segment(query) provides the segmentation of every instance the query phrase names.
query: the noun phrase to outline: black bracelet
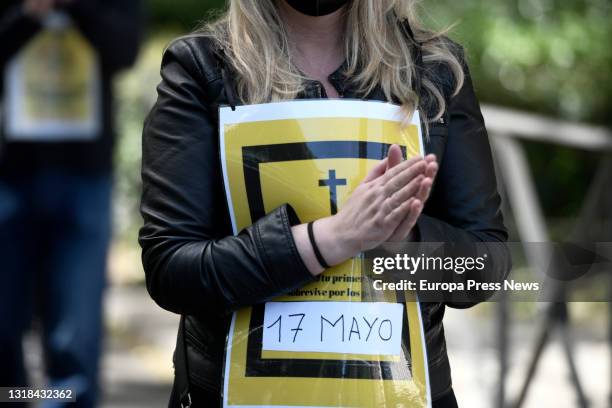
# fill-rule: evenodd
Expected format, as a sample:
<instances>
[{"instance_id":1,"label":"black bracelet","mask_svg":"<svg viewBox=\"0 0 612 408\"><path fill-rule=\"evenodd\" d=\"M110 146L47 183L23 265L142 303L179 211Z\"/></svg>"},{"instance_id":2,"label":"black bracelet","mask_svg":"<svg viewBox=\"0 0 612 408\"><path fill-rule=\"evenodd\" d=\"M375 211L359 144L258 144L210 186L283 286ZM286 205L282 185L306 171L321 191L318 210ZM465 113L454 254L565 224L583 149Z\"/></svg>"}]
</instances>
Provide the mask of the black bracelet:
<instances>
[{"instance_id":1,"label":"black bracelet","mask_svg":"<svg viewBox=\"0 0 612 408\"><path fill-rule=\"evenodd\" d=\"M320 265L325 269L331 268L330 267L328 263L327 265L327 263L320 252L315 240L314 236L313 227L313 223L315 222L309 222L307 225L308 234L311 245L315 255Z\"/></svg>"}]
</instances>

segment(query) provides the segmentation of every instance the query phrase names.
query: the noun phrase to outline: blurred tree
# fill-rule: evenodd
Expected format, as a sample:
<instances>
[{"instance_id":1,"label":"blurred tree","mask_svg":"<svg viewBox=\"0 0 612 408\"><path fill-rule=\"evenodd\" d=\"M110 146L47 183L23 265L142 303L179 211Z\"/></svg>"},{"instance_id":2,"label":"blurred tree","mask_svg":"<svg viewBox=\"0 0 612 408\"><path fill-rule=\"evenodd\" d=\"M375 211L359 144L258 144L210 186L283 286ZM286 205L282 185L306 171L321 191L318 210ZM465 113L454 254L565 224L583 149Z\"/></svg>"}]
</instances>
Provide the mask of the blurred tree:
<instances>
[{"instance_id":1,"label":"blurred tree","mask_svg":"<svg viewBox=\"0 0 612 408\"><path fill-rule=\"evenodd\" d=\"M612 102L612 48L609 43L612 38L612 3L608 0L463 0L459 2L445 1L422 1L421 7L432 28L440 29L456 24L450 32L451 36L466 47L471 70L480 101L548 115L572 121L592 122L612 126L612 118L609 114ZM536 186L546 214L550 217L572 217L577 214L598 162L596 154L543 144L529 143L527 150L533 173L536 177Z\"/></svg>"},{"instance_id":2,"label":"blurred tree","mask_svg":"<svg viewBox=\"0 0 612 408\"><path fill-rule=\"evenodd\" d=\"M484 101L549 114L567 119L612 124L609 110L612 99L612 78L609 74L612 64L612 48L609 43L612 36L612 3L608 0L519 0L515 1L495 0L463 0L459 2L451 1L422 2L422 10L433 26L439 28L457 23L450 35L466 46L480 97Z\"/></svg>"},{"instance_id":3,"label":"blurred tree","mask_svg":"<svg viewBox=\"0 0 612 408\"><path fill-rule=\"evenodd\" d=\"M201 21L207 19L210 15L212 11L220 9L224 6L225 0L148 0L149 13L149 17L152 24L157 27L162 26L167 29L173 29L185 32L190 31L197 27Z\"/></svg>"}]
</instances>

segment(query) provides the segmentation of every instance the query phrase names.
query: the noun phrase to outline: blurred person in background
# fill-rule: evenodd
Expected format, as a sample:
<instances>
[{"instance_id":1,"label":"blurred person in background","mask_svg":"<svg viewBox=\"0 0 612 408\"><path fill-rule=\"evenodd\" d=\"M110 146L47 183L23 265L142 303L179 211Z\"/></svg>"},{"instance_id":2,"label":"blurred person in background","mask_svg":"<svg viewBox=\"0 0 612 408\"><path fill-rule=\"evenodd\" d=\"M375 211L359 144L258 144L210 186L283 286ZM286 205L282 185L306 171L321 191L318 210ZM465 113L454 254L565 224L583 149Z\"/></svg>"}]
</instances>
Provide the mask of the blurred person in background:
<instances>
[{"instance_id":1,"label":"blurred person in background","mask_svg":"<svg viewBox=\"0 0 612 408\"><path fill-rule=\"evenodd\" d=\"M28 382L23 361L22 339L34 312L40 316L45 364L50 387L74 388L78 406L94 406L97 398L97 383L102 335L102 301L111 218L112 154L114 141L111 81L118 71L131 65L136 57L141 32L141 8L139 0L3 0L0 6L0 58L2 114L0 136L0 321L0 386L26 386Z\"/></svg>"}]
</instances>

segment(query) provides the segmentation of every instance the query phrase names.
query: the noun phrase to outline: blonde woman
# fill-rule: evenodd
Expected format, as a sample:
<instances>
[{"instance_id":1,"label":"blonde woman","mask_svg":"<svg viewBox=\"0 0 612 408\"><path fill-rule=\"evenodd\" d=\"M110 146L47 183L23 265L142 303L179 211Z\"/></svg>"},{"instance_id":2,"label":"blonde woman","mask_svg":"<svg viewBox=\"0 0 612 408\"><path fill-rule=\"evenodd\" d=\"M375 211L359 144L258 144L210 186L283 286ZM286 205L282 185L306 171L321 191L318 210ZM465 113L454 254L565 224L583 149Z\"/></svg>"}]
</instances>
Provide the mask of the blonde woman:
<instances>
[{"instance_id":1,"label":"blonde woman","mask_svg":"<svg viewBox=\"0 0 612 408\"><path fill-rule=\"evenodd\" d=\"M231 312L242 307L257 304L305 285L324 270L324 264L335 265L378 243L390 240L485 242L503 242L507 239L486 131L460 45L421 27L415 15L415 0L230 0L227 13L195 34L174 41L164 54L157 102L145 123L143 138L143 191L141 211L145 222L139 234L148 289L153 299L164 308L183 315L175 357L176 379L169 406L219 406L224 347ZM428 134L425 158L403 161L398 146L391 147L388 157L369 174L337 214L315 221L313 231L321 254L316 254L306 229L289 205L281 206L233 237L222 182L216 112L220 105L250 104L303 98L345 98L390 101L401 105L407 117L420 108ZM432 303L423 306L433 404L436 408L457 406L452 387L442 323L445 303ZM508 256L504 251L489 256L501 275L505 273Z\"/></svg>"}]
</instances>

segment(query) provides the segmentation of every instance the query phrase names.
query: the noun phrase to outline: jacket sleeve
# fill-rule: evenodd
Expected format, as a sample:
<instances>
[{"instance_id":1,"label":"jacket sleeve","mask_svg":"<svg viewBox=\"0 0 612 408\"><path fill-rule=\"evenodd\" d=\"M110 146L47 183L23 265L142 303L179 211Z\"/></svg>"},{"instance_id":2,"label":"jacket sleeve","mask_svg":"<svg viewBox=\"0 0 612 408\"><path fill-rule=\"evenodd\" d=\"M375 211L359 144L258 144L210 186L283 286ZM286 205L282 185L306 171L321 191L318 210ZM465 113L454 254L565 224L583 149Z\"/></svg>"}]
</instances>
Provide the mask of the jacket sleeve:
<instances>
[{"instance_id":1,"label":"jacket sleeve","mask_svg":"<svg viewBox=\"0 0 612 408\"><path fill-rule=\"evenodd\" d=\"M11 58L40 30L40 23L36 20L25 15L20 4L10 3L0 6L0 44L2 44L0 55L0 73L4 71L6 65Z\"/></svg>"},{"instance_id":2,"label":"jacket sleeve","mask_svg":"<svg viewBox=\"0 0 612 408\"><path fill-rule=\"evenodd\" d=\"M222 182L215 114L206 101L216 96L206 94L213 89L212 83L221 79L205 74L201 63L195 58L190 44L180 39L166 51L162 64L162 80L158 88L158 99L146 121L143 134L142 194L141 211L144 221L139 237L148 290L153 299L164 308L181 314L197 314L213 311L223 314L243 306L259 303L299 287L312 279L297 250L291 232L291 226L300 223L294 212L288 205L281 206L236 235L232 236Z\"/></svg>"},{"instance_id":3,"label":"jacket sleeve","mask_svg":"<svg viewBox=\"0 0 612 408\"><path fill-rule=\"evenodd\" d=\"M117 0L109 1L87 0L75 0L65 9L73 17L80 30L96 50L100 58L101 63L108 71L117 71L132 65L137 57L142 31L143 17L141 0Z\"/></svg>"},{"instance_id":4,"label":"jacket sleeve","mask_svg":"<svg viewBox=\"0 0 612 408\"><path fill-rule=\"evenodd\" d=\"M465 282L469 278L477 281L500 282L507 276L511 266L509 251L505 243L508 237L500 207L501 201L497 186L494 166L485 123L473 87L468 66L464 63L465 81L458 94L450 99L448 109L449 117L447 141L435 184L423 214L416 223L421 242L444 242L457 243L465 249L476 243L486 250L487 266L482 272L473 271L460 275L453 273L448 278L456 282ZM478 302L469 300L458 302L447 302L449 306L461 308L470 307ZM483 293L475 293L475 299L483 300Z\"/></svg>"}]
</instances>

